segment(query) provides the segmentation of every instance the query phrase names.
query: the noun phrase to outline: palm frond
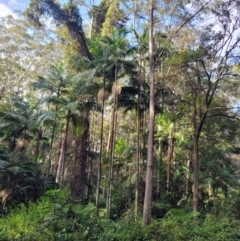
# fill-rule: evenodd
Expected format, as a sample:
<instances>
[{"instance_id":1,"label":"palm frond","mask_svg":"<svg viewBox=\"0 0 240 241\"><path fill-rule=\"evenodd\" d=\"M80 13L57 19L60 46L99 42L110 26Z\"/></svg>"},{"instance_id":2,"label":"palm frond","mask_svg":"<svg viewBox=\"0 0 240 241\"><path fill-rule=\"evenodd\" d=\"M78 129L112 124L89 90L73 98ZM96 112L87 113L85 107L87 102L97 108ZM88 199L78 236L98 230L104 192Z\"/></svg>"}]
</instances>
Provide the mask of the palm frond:
<instances>
[{"instance_id":1,"label":"palm frond","mask_svg":"<svg viewBox=\"0 0 240 241\"><path fill-rule=\"evenodd\" d=\"M11 165L8 161L0 160L0 169L5 169Z\"/></svg>"},{"instance_id":2,"label":"palm frond","mask_svg":"<svg viewBox=\"0 0 240 241\"><path fill-rule=\"evenodd\" d=\"M79 85L80 85L89 81L92 81L94 78L96 74L97 68L93 68L95 69L91 69L87 71L79 73L71 77L71 80Z\"/></svg>"},{"instance_id":3,"label":"palm frond","mask_svg":"<svg viewBox=\"0 0 240 241\"><path fill-rule=\"evenodd\" d=\"M22 167L18 166L12 166L8 168L7 167L7 171L14 175L18 175L24 173L24 169Z\"/></svg>"},{"instance_id":4,"label":"palm frond","mask_svg":"<svg viewBox=\"0 0 240 241\"><path fill-rule=\"evenodd\" d=\"M47 121L55 121L56 115L56 113L51 111L47 111L49 112L42 113L37 116L36 116L34 120L38 123L43 123Z\"/></svg>"}]
</instances>

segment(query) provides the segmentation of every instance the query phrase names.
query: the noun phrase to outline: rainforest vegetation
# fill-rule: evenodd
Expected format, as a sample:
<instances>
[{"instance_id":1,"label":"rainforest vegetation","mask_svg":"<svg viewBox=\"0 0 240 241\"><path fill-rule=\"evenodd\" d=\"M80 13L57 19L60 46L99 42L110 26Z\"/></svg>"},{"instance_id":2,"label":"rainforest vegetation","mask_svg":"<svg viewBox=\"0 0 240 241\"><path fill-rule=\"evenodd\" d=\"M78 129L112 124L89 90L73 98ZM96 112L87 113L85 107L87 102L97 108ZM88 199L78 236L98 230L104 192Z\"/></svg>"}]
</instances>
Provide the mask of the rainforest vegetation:
<instances>
[{"instance_id":1,"label":"rainforest vegetation","mask_svg":"<svg viewBox=\"0 0 240 241\"><path fill-rule=\"evenodd\" d=\"M118 0L70 0L66 1L50 0L30 0L27 9L0 19L0 196L1 200L0 241L43 241L47 240L64 241L78 240L89 241L182 241L232 241L240 239L240 104L239 93L240 87L240 0L136 0L132 1Z\"/></svg>"}]
</instances>

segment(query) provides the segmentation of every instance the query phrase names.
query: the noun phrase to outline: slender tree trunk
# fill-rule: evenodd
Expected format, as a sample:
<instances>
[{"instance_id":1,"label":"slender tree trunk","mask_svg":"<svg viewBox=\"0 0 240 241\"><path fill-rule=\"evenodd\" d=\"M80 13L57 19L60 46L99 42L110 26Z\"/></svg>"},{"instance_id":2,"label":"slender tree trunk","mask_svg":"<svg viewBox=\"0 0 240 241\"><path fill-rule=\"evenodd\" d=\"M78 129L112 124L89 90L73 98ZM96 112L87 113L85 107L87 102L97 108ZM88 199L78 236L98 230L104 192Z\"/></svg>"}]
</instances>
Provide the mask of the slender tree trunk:
<instances>
[{"instance_id":1,"label":"slender tree trunk","mask_svg":"<svg viewBox=\"0 0 240 241\"><path fill-rule=\"evenodd\" d=\"M109 155L110 147L111 139L112 135L112 131L113 125L112 126L113 121L112 117L113 119L113 115L112 113L111 115L110 124L109 128L108 137L106 151L107 155ZM113 114L114 108L114 107L112 107L112 112Z\"/></svg>"},{"instance_id":2,"label":"slender tree trunk","mask_svg":"<svg viewBox=\"0 0 240 241\"><path fill-rule=\"evenodd\" d=\"M82 115L81 118L81 122L83 127L83 131L80 137L77 137L76 142L76 148L74 164L72 168L71 188L71 192L74 197L81 197L79 198L87 197L87 178L86 171L87 153L87 149L89 133L89 114L86 110Z\"/></svg>"},{"instance_id":3,"label":"slender tree trunk","mask_svg":"<svg viewBox=\"0 0 240 241\"><path fill-rule=\"evenodd\" d=\"M199 194L199 168L198 151L198 140L197 136L194 136L194 142L193 159L194 177L193 194L193 210L194 212L198 212Z\"/></svg>"},{"instance_id":4,"label":"slender tree trunk","mask_svg":"<svg viewBox=\"0 0 240 241\"><path fill-rule=\"evenodd\" d=\"M138 83L138 95L137 112L137 140L136 157L136 182L135 199L135 220L137 219L139 206L139 172L140 154L140 80Z\"/></svg>"},{"instance_id":5,"label":"slender tree trunk","mask_svg":"<svg viewBox=\"0 0 240 241\"><path fill-rule=\"evenodd\" d=\"M163 164L163 160L162 155L163 155L162 151L163 153L162 148L162 140L163 139L159 138L159 151L158 149L159 157L158 169L157 184L157 198L160 198L161 196L161 178L162 180L161 173Z\"/></svg>"},{"instance_id":6,"label":"slender tree trunk","mask_svg":"<svg viewBox=\"0 0 240 241\"><path fill-rule=\"evenodd\" d=\"M96 215L99 216L99 201L100 189L101 179L102 165L103 147L103 129L104 115L105 97L104 95L102 100L101 121L101 125L100 142L100 150L98 166L97 179L96 196ZM103 92L105 95L105 74L103 77Z\"/></svg>"},{"instance_id":7,"label":"slender tree trunk","mask_svg":"<svg viewBox=\"0 0 240 241\"><path fill-rule=\"evenodd\" d=\"M117 114L118 96L118 94L116 94L114 102L113 112L112 119L112 125L111 129L112 131L111 136L110 155L109 175L108 185L107 196L106 213L106 217L109 218L110 218L111 214L111 210L112 192L113 172L114 153L115 145L116 132Z\"/></svg>"},{"instance_id":8,"label":"slender tree trunk","mask_svg":"<svg viewBox=\"0 0 240 241\"><path fill-rule=\"evenodd\" d=\"M187 201L189 194L189 183L190 173L189 175L190 171L190 163L192 159L191 155L192 156L190 153L189 159L187 161L187 167L188 173L186 175L186 187L185 191L186 199Z\"/></svg>"},{"instance_id":9,"label":"slender tree trunk","mask_svg":"<svg viewBox=\"0 0 240 241\"><path fill-rule=\"evenodd\" d=\"M53 149L53 145L55 133L56 127L57 123L56 125L56 121L55 119L54 123L51 136L51 141L49 154L48 161L48 174L52 173L51 172L51 169L52 165L51 160Z\"/></svg>"},{"instance_id":10,"label":"slender tree trunk","mask_svg":"<svg viewBox=\"0 0 240 241\"><path fill-rule=\"evenodd\" d=\"M67 142L68 138L68 134L70 118L70 113L68 112L65 126L64 135L62 141L60 152L60 156L59 156L57 172L56 177L56 183L58 183L62 184L63 176L61 176L64 172L64 164L66 156Z\"/></svg>"},{"instance_id":11,"label":"slender tree trunk","mask_svg":"<svg viewBox=\"0 0 240 241\"><path fill-rule=\"evenodd\" d=\"M112 120L111 131L112 129L111 138L110 157L109 173L108 188L107 199L106 210L106 214L107 218L110 218L111 216L111 209L112 193L113 173L114 156L115 144L116 135L117 117L118 97L120 93L120 90L117 82L118 80L118 75L117 77L118 71L118 65L116 61L115 66L115 79L114 84L112 88L112 92L114 100L113 109Z\"/></svg>"},{"instance_id":12,"label":"slender tree trunk","mask_svg":"<svg viewBox=\"0 0 240 241\"><path fill-rule=\"evenodd\" d=\"M198 150L199 133L198 130L198 119L197 100L197 93L195 93L194 99L194 103L193 122L193 139L194 143L193 150L193 173L194 177L193 190L193 212L198 212L199 194L199 169Z\"/></svg>"},{"instance_id":13,"label":"slender tree trunk","mask_svg":"<svg viewBox=\"0 0 240 241\"><path fill-rule=\"evenodd\" d=\"M42 137L42 129L40 128L37 133L36 140L36 147L35 158L35 162L37 162L40 150L40 144Z\"/></svg>"},{"instance_id":14,"label":"slender tree trunk","mask_svg":"<svg viewBox=\"0 0 240 241\"><path fill-rule=\"evenodd\" d=\"M171 180L172 170L172 166L173 150L173 143L172 130L170 130L169 137L168 147L167 162L167 190L170 191L171 189Z\"/></svg>"},{"instance_id":15,"label":"slender tree trunk","mask_svg":"<svg viewBox=\"0 0 240 241\"><path fill-rule=\"evenodd\" d=\"M93 162L92 158L89 158L88 162L87 160L87 178L86 182L87 180L86 189L86 200L89 200L90 189L91 183L92 174L93 166Z\"/></svg>"},{"instance_id":16,"label":"slender tree trunk","mask_svg":"<svg viewBox=\"0 0 240 241\"><path fill-rule=\"evenodd\" d=\"M49 164L48 171L48 176L51 172L52 166L51 158L52 156L53 146L55 134L56 129L57 125L57 118L55 114L55 117L54 122L51 135L51 139L50 150L48 160L48 166ZM57 92L57 98L59 98L60 94L60 89L58 89ZM57 114L58 109L57 105L56 107L55 105L55 111Z\"/></svg>"},{"instance_id":17,"label":"slender tree trunk","mask_svg":"<svg viewBox=\"0 0 240 241\"><path fill-rule=\"evenodd\" d=\"M193 212L198 212L199 208L199 156L199 142L200 134L206 117L207 111L203 112L202 109L201 88L201 78L197 73L197 82L196 89L194 94L194 98L193 125L193 139L194 143L193 150L193 173L194 177L193 190ZM206 109L209 107L207 104Z\"/></svg>"},{"instance_id":18,"label":"slender tree trunk","mask_svg":"<svg viewBox=\"0 0 240 241\"><path fill-rule=\"evenodd\" d=\"M149 34L149 51L150 73L150 94L149 115L149 125L148 146L148 154L147 167L146 180L145 193L144 200L143 215L142 226L146 226L146 225L150 224L151 220L152 200L152 177L153 155L153 151L154 129L154 121L155 117L154 108L155 103L154 94L154 80L155 82L154 74L154 70L155 64L154 66L153 44L153 12L154 8L153 4L154 0L150 0L150 13Z\"/></svg>"}]
</instances>

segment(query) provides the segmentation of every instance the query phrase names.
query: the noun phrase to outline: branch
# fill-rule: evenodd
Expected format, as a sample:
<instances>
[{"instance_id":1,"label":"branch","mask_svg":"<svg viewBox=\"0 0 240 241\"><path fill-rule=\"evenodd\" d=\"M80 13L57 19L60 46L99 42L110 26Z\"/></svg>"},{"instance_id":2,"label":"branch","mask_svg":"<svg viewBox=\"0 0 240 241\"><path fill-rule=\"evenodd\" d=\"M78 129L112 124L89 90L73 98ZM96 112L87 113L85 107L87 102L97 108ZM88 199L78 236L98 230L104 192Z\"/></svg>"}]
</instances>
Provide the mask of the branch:
<instances>
[{"instance_id":1,"label":"branch","mask_svg":"<svg viewBox=\"0 0 240 241\"><path fill-rule=\"evenodd\" d=\"M227 117L227 118L240 120L238 117L239 116L233 115L235 116L230 116L226 114L220 113L218 114L210 115L205 117L205 119L215 117L219 117L219 116L223 117Z\"/></svg>"},{"instance_id":2,"label":"branch","mask_svg":"<svg viewBox=\"0 0 240 241\"><path fill-rule=\"evenodd\" d=\"M75 46L78 54L82 56L86 57L91 60L92 58L86 43L85 37L82 25L82 19L78 11L77 7L70 2L69 6L66 8L62 8L60 4L53 0L31 0L29 7L24 13L30 21L34 23L38 26L41 26L40 17L46 15L52 17L56 23L63 24L67 29L72 40L76 41L79 46Z\"/></svg>"},{"instance_id":3,"label":"branch","mask_svg":"<svg viewBox=\"0 0 240 241\"><path fill-rule=\"evenodd\" d=\"M183 27L190 21L200 12L206 7L204 6L206 6L213 0L210 0L208 1L197 11L190 17L181 24L180 26L173 34L168 40L164 47L163 46L162 50L159 55L159 59L161 57L163 53L166 49L172 40Z\"/></svg>"}]
</instances>

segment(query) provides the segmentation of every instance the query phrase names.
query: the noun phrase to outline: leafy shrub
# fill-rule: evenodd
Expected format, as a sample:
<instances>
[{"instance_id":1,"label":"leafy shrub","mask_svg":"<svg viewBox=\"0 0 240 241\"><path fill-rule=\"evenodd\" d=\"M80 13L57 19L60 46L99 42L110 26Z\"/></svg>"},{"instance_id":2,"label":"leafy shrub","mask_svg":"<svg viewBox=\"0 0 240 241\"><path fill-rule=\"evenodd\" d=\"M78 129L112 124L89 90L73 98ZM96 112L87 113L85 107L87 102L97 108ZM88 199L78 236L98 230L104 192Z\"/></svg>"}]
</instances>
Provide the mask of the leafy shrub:
<instances>
[{"instance_id":1,"label":"leafy shrub","mask_svg":"<svg viewBox=\"0 0 240 241\"><path fill-rule=\"evenodd\" d=\"M136 222L134 218L130 213L124 217L114 221L106 218L96 216L94 204L82 205L70 199L68 190L50 190L36 203L32 203L28 208L23 204L18 208L11 210L10 214L0 219L0 241L43 241L47 240L64 241L152 241L224 241L228 240L231 241L238 240L240 233L239 231L240 221L231 216L217 215L209 213L205 216L198 214L197 220L191 212L187 212L182 209L170 209L165 216L158 220L153 220L150 225L145 228L141 228L141 217ZM159 203L157 207L168 209L168 206Z\"/></svg>"}]
</instances>

